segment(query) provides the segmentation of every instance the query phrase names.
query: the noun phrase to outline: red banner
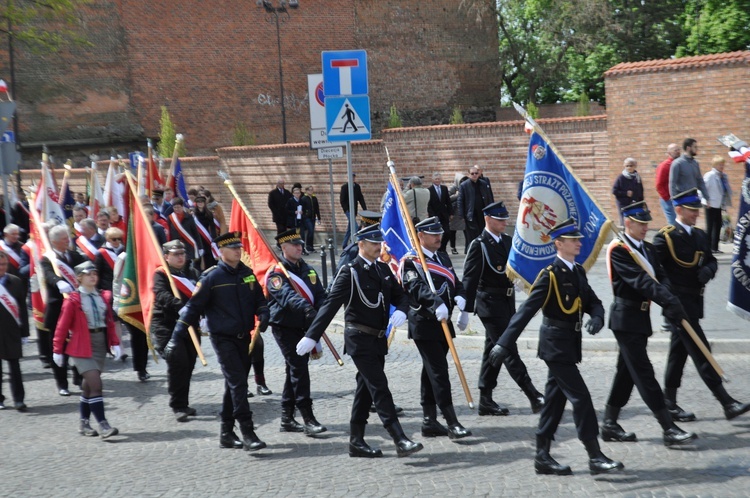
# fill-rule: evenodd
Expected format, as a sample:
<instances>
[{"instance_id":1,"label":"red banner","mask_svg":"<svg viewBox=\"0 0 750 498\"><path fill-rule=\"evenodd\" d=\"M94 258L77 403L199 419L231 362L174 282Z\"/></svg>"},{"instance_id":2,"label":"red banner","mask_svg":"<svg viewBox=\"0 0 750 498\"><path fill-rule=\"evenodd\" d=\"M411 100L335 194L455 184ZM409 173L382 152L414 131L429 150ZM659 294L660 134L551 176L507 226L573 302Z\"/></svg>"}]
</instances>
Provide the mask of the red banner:
<instances>
[{"instance_id":1,"label":"red banner","mask_svg":"<svg viewBox=\"0 0 750 498\"><path fill-rule=\"evenodd\" d=\"M242 260L246 264L251 267L257 279L261 284L265 290L265 276L270 267L274 266L277 262L277 258L265 241L263 237L253 225L236 199L232 202L229 231L241 231L244 252Z\"/></svg>"}]
</instances>

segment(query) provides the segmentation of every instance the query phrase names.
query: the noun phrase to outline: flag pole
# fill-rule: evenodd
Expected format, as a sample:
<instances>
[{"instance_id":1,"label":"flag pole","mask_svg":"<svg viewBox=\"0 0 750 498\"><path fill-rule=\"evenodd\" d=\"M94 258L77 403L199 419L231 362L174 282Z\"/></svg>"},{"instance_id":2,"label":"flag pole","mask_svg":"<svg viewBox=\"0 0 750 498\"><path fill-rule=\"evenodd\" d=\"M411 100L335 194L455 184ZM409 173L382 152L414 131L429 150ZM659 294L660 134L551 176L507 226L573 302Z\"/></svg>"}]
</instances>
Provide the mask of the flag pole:
<instances>
[{"instance_id":1,"label":"flag pole","mask_svg":"<svg viewBox=\"0 0 750 498\"><path fill-rule=\"evenodd\" d=\"M166 181L166 186L171 188L171 181L174 175L175 166L178 159L178 155L180 146L184 139L184 135L179 132L176 136L175 144ZM175 191L175 195L177 194Z\"/></svg>"},{"instance_id":2,"label":"flag pole","mask_svg":"<svg viewBox=\"0 0 750 498\"><path fill-rule=\"evenodd\" d=\"M224 183L228 188L257 232L269 251L274 257L279 267L296 292L300 293L300 290L295 282L289 276L288 272L282 263L281 265L277 254L272 250L270 245L264 234L260 229L251 215L235 189L231 180L220 172L220 176L224 179ZM343 361L327 334L323 332L322 337L340 367L344 365Z\"/></svg>"},{"instance_id":3,"label":"flag pole","mask_svg":"<svg viewBox=\"0 0 750 498\"><path fill-rule=\"evenodd\" d=\"M406 222L407 232L418 257L429 286L433 293L437 294L436 290L423 253L421 245L418 240L413 222L408 215L408 210L396 175L395 164L391 160L386 147L386 153L388 157L387 165L390 171L390 179L393 185L403 214ZM474 402L459 359L449 328L446 321L441 321L442 328L459 376L468 404L470 409L474 409Z\"/></svg>"},{"instance_id":4,"label":"flag pole","mask_svg":"<svg viewBox=\"0 0 750 498\"><path fill-rule=\"evenodd\" d=\"M148 219L141 203L136 198L135 207L144 222L149 228L148 233L151 241L159 256L160 262L163 267L173 293L175 297L180 298L180 295L170 271L169 267L164 258L163 251L159 245L153 230L150 229L150 221ZM189 334L200 360L203 366L208 366L204 356L194 329L191 325L188 329ZM132 174L127 170L125 173L130 190L135 192L133 182ZM149 348L153 351L153 346L150 340L150 334L145 332L149 341Z\"/></svg>"}]
</instances>

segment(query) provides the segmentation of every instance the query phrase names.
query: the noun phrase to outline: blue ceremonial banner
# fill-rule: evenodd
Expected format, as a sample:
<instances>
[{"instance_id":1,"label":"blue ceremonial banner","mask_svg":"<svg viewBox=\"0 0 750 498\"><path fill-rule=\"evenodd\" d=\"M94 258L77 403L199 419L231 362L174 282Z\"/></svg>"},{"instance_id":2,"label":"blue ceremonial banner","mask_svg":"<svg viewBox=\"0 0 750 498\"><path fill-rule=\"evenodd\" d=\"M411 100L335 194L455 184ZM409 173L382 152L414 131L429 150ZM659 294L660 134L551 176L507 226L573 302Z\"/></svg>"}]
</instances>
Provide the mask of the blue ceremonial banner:
<instances>
[{"instance_id":1,"label":"blue ceremonial banner","mask_svg":"<svg viewBox=\"0 0 750 498\"><path fill-rule=\"evenodd\" d=\"M130 166L133 171L134 175L137 170L139 162L139 158L143 157L145 159L145 155L141 152L132 152L130 153L129 154L129 158Z\"/></svg>"},{"instance_id":2,"label":"blue ceremonial banner","mask_svg":"<svg viewBox=\"0 0 750 498\"><path fill-rule=\"evenodd\" d=\"M178 196L184 200L188 200L187 190L184 178L180 159L178 158L175 164L174 175L174 180L175 184L174 193Z\"/></svg>"},{"instance_id":3,"label":"blue ceremonial banner","mask_svg":"<svg viewBox=\"0 0 750 498\"><path fill-rule=\"evenodd\" d=\"M744 146L739 148L739 156L736 151L730 151L729 155L736 161L744 159L745 177L740 190L740 203L737 222L734 234L733 245L733 258L731 266L729 295L727 309L745 319L750 321L750 150Z\"/></svg>"},{"instance_id":4,"label":"blue ceremonial banner","mask_svg":"<svg viewBox=\"0 0 750 498\"><path fill-rule=\"evenodd\" d=\"M75 205L75 201L71 190L68 181L63 182L62 190L59 197L60 203L63 209L65 218L66 220L70 220L68 225L72 226L73 222L73 208Z\"/></svg>"},{"instance_id":5,"label":"blue ceremonial banner","mask_svg":"<svg viewBox=\"0 0 750 498\"><path fill-rule=\"evenodd\" d=\"M550 230L558 223L572 217L576 219L580 231L583 235L581 251L576 260L588 270L594 263L608 235L611 222L575 175L556 154L551 146L536 132L531 135L521 197L511 252L508 261L512 276L518 276L526 288L532 285L540 271L554 260L557 252L549 235Z\"/></svg>"},{"instance_id":6,"label":"blue ceremonial banner","mask_svg":"<svg viewBox=\"0 0 750 498\"><path fill-rule=\"evenodd\" d=\"M396 192L391 182L388 184L383 213L381 221L381 228L388 252L395 261L396 266L404 256L414 249L409 238L404 216L401 211Z\"/></svg>"}]
</instances>

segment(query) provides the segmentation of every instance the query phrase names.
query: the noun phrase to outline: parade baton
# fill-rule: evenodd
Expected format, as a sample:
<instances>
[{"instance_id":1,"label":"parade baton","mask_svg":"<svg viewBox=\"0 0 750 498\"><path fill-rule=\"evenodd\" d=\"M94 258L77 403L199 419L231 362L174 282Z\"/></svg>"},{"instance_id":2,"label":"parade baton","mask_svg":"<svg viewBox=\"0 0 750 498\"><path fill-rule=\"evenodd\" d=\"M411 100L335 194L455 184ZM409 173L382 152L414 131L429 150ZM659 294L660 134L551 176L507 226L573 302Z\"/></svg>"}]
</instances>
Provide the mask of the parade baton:
<instances>
[{"instance_id":1,"label":"parade baton","mask_svg":"<svg viewBox=\"0 0 750 498\"><path fill-rule=\"evenodd\" d=\"M686 330L688 334L716 372L726 383L730 382L730 380L707 347L697 334L691 324L687 320L683 318L680 323L682 327ZM635 259L639 266L654 280L658 282L658 280L641 261L638 255ZM613 230L619 240L629 247L629 245L613 227Z\"/></svg>"},{"instance_id":2,"label":"parade baton","mask_svg":"<svg viewBox=\"0 0 750 498\"><path fill-rule=\"evenodd\" d=\"M272 250L270 245L264 234L260 229L253 218L250 214L246 206L239 196L227 174L223 172L219 172L219 176L223 178L224 182L242 209L245 215L253 226L258 234L261 240L265 245L270 254L272 254L277 264L296 292L301 295L300 287L291 279L287 270L281 263L277 254ZM345 364L344 363L333 344L325 332L323 332L322 337L340 367Z\"/></svg>"},{"instance_id":3,"label":"parade baton","mask_svg":"<svg viewBox=\"0 0 750 498\"><path fill-rule=\"evenodd\" d=\"M151 241L159 257L162 266L168 279L173 295L179 299L181 297L175 283L168 266L164 258L163 251L159 245L153 230L147 230ZM203 366L208 366L202 351L196 334L193 326L188 326L189 335L195 348L199 358ZM142 203L136 202L136 208L144 223L150 226L150 223L141 204ZM125 172L129 187L133 193L134 186L132 174L128 171ZM150 340L150 334L145 332L149 343L149 347L153 350ZM149 311L149 320L153 309L153 304Z\"/></svg>"},{"instance_id":4,"label":"parade baton","mask_svg":"<svg viewBox=\"0 0 750 498\"><path fill-rule=\"evenodd\" d=\"M426 277L429 286L432 292L437 295L437 293L420 244L416 235L414 224L408 215L408 210L396 175L395 164L391 160L386 146L385 150L388 158L387 165L390 171L390 178L396 192L401 210L406 222L406 226L409 237L416 252ZM459 376L468 404L470 409L474 409L474 405L471 393L467 382L448 326L446 321L441 321L442 328Z\"/></svg>"},{"instance_id":5,"label":"parade baton","mask_svg":"<svg viewBox=\"0 0 750 498\"><path fill-rule=\"evenodd\" d=\"M255 346L259 332L257 327L252 331L251 336L251 341L249 345L248 352L249 356L252 352Z\"/></svg>"}]
</instances>

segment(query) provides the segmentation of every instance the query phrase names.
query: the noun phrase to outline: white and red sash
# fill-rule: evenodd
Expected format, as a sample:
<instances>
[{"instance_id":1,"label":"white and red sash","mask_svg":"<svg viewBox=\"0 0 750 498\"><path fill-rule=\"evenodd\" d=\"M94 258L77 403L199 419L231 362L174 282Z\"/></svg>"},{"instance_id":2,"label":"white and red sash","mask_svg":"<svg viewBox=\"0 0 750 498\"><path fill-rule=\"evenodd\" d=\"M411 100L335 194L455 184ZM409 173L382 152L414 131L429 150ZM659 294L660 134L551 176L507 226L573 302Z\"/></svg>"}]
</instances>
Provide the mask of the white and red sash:
<instances>
[{"instance_id":1,"label":"white and red sash","mask_svg":"<svg viewBox=\"0 0 750 498\"><path fill-rule=\"evenodd\" d=\"M192 296L195 290L195 283L188 279L188 278L175 275L172 275L176 286L179 292L188 297Z\"/></svg>"},{"instance_id":2,"label":"white and red sash","mask_svg":"<svg viewBox=\"0 0 750 498\"><path fill-rule=\"evenodd\" d=\"M76 239L76 244L79 249L93 262L95 261L98 250L85 236L81 236Z\"/></svg>"},{"instance_id":3,"label":"white and red sash","mask_svg":"<svg viewBox=\"0 0 750 498\"><path fill-rule=\"evenodd\" d=\"M82 229L81 225L77 222L74 222L73 224L73 228L77 237L81 237L82 235Z\"/></svg>"},{"instance_id":4,"label":"white and red sash","mask_svg":"<svg viewBox=\"0 0 750 498\"><path fill-rule=\"evenodd\" d=\"M309 303L314 306L314 294L305 282L299 277L293 273L287 272L288 277L296 284L300 295ZM279 266L275 266L270 268L266 275L266 288L268 285L268 277L270 277L272 273L276 272L278 270L281 274L284 271L277 267Z\"/></svg>"},{"instance_id":5,"label":"white and red sash","mask_svg":"<svg viewBox=\"0 0 750 498\"><path fill-rule=\"evenodd\" d=\"M182 225L176 213L169 214L169 218L176 231L177 231L180 238L193 247L196 258L198 254L198 248L197 243L192 237L185 229Z\"/></svg>"},{"instance_id":6,"label":"white and red sash","mask_svg":"<svg viewBox=\"0 0 750 498\"><path fill-rule=\"evenodd\" d=\"M69 284L77 289L78 285L77 279L73 270L65 261L57 257L57 253L53 251L49 251L44 254L52 263L54 260L53 267L55 263L61 275Z\"/></svg>"},{"instance_id":7,"label":"white and red sash","mask_svg":"<svg viewBox=\"0 0 750 498\"><path fill-rule=\"evenodd\" d=\"M202 238L206 245L210 246L214 259L220 259L220 253L217 246L212 241L210 234L205 226L200 222L198 218L194 214L194 219L199 232Z\"/></svg>"},{"instance_id":8,"label":"white and red sash","mask_svg":"<svg viewBox=\"0 0 750 498\"><path fill-rule=\"evenodd\" d=\"M20 327L21 323L20 309L17 301L4 286L0 283L0 301L5 308L13 317Z\"/></svg>"},{"instance_id":9,"label":"white and red sash","mask_svg":"<svg viewBox=\"0 0 750 498\"><path fill-rule=\"evenodd\" d=\"M111 249L107 247L103 246L99 249L99 252L107 263L110 269L114 270L114 268L117 256L115 252Z\"/></svg>"},{"instance_id":10,"label":"white and red sash","mask_svg":"<svg viewBox=\"0 0 750 498\"><path fill-rule=\"evenodd\" d=\"M13 267L17 270L21 267L21 256L15 251L6 243L4 239L0 239L0 247L7 255L9 261Z\"/></svg>"},{"instance_id":11,"label":"white and red sash","mask_svg":"<svg viewBox=\"0 0 750 498\"><path fill-rule=\"evenodd\" d=\"M455 288L456 282L456 278L451 269L440 264L426 259L426 265L430 273L441 276L450 281L453 287ZM414 260L414 264L419 267L421 266L417 256L413 253L408 253L402 260L399 274L401 274L403 269L403 262L408 258Z\"/></svg>"}]
</instances>

